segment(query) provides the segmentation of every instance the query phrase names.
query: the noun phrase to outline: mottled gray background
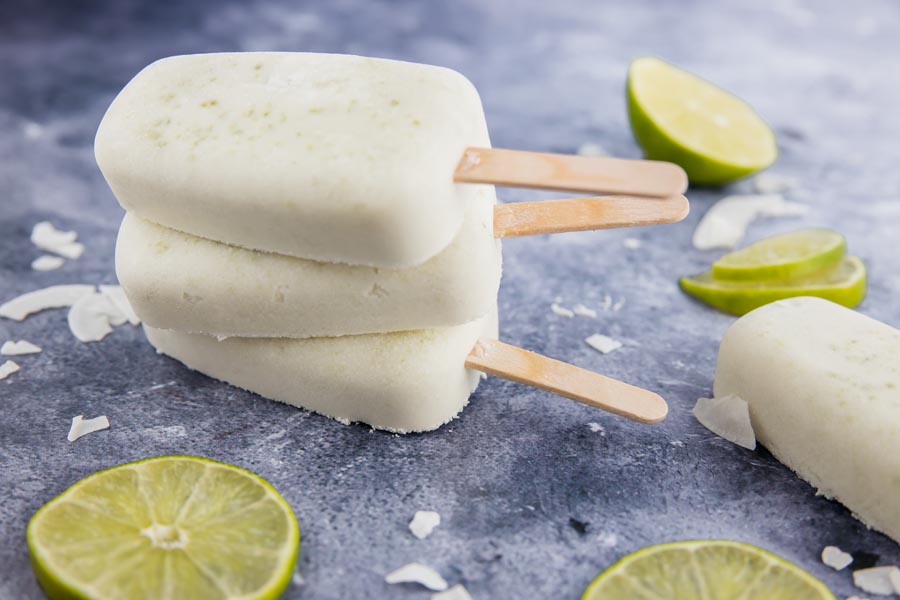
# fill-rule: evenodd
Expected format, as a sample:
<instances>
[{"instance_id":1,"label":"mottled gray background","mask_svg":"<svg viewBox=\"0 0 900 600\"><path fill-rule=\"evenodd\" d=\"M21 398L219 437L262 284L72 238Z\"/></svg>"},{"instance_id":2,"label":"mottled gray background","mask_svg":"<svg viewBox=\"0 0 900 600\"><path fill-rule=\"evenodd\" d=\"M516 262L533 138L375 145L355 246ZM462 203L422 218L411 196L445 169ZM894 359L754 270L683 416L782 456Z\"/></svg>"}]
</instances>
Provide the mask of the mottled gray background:
<instances>
[{"instance_id":1,"label":"mottled gray background","mask_svg":"<svg viewBox=\"0 0 900 600\"><path fill-rule=\"evenodd\" d=\"M0 340L25 338L44 347L43 354L19 359L22 370L0 386L0 598L41 598L28 566L24 536L27 520L40 505L95 469L163 453L195 453L249 467L274 483L295 509L304 535L298 568L305 583L290 586L287 598L426 598L416 586L386 586L383 574L414 559L434 566L452 583L463 582L475 598L575 598L596 574L626 552L661 541L713 537L754 542L803 565L843 597L853 592L849 572L833 573L818 562L819 551L828 543L856 553L860 564L900 562L897 544L866 529L839 505L821 498L762 449L749 453L709 434L689 414L696 398L710 392L718 339L732 319L688 299L676 287L677 275L702 270L717 253L692 250L689 239L699 218L713 201L747 183L724 190L692 190L693 214L680 225L510 240L505 245L506 270L501 293L503 339L661 392L671 403L671 416L660 426L640 425L498 379L488 379L459 420L435 433L400 437L347 426L222 385L155 354L136 329L122 326L100 344L82 345L67 332L64 310L43 313L20 323L0 320ZM121 212L93 162L92 141L98 122L115 93L145 64L165 55L222 50L304 50L355 53L440 64L460 70L480 88L496 146L570 152L589 141L618 156L638 157L627 123L622 89L629 60L651 52L689 68L748 99L776 129L782 154L774 170L801 181L789 198L812 205L808 218L757 222L748 233L750 240L803 225L830 224L847 234L851 250L868 261L872 284L862 312L900 325L900 256L895 248L900 218L898 155L900 90L900 4L888 1L525 2L474 0L457 2L343 0L312 2L109 2L2 2L0 19L0 300L57 282L113 283L113 246ZM38 253L27 240L33 223L45 219L79 232L88 251L58 271L38 274L28 267ZM626 304L595 319L563 319L550 313L552 299L598 307L606 293ZM69 444L65 438L72 416L108 414L113 428ZM439 510L444 523L425 542L414 539L406 528L414 510ZM624 340L624 348L604 357L581 341L596 331ZM622 247L628 235L644 240L640 250ZM526 192L503 192L507 200L528 197ZM602 424L606 432L591 433L591 421Z\"/></svg>"}]
</instances>

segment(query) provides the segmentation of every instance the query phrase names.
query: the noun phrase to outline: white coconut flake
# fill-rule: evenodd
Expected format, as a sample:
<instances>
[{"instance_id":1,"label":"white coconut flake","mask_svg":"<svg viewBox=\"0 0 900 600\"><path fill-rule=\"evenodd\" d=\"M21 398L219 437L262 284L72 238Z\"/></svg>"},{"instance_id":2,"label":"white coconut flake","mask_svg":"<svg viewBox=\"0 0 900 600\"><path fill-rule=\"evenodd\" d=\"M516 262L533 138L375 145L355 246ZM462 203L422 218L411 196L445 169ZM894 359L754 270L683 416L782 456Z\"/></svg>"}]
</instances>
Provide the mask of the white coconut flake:
<instances>
[{"instance_id":1,"label":"white coconut flake","mask_svg":"<svg viewBox=\"0 0 900 600\"><path fill-rule=\"evenodd\" d=\"M445 591L435 593L430 596L431 600L472 600L471 596L462 584L458 584Z\"/></svg>"},{"instance_id":2,"label":"white coconut flake","mask_svg":"<svg viewBox=\"0 0 900 600\"><path fill-rule=\"evenodd\" d=\"M600 433L602 437L605 434L605 430L603 426L599 423L593 422L589 422L588 426L591 432L596 433Z\"/></svg>"},{"instance_id":3,"label":"white coconut flake","mask_svg":"<svg viewBox=\"0 0 900 600\"><path fill-rule=\"evenodd\" d=\"M94 293L95 289L94 285L77 285L58 285L45 288L24 294L5 303L0 306L0 316L20 321L29 315L46 309L59 308L71 306L82 297Z\"/></svg>"},{"instance_id":4,"label":"white coconut flake","mask_svg":"<svg viewBox=\"0 0 900 600\"><path fill-rule=\"evenodd\" d=\"M80 297L73 305L68 314L68 322L71 332L81 342L93 342L101 340L112 331L112 325L122 325L127 319L106 295L98 293L94 293Z\"/></svg>"},{"instance_id":5,"label":"white coconut flake","mask_svg":"<svg viewBox=\"0 0 900 600\"><path fill-rule=\"evenodd\" d=\"M743 237L749 224L760 216L779 217L802 216L808 212L808 206L785 201L781 194L768 194L764 195L733 195L721 199L708 210L701 220L694 233L693 244L695 248L703 250L715 248L734 248Z\"/></svg>"},{"instance_id":6,"label":"white coconut flake","mask_svg":"<svg viewBox=\"0 0 900 600\"><path fill-rule=\"evenodd\" d=\"M588 142L583 144L577 149L576 153L581 156L596 157L608 156L608 153L600 144Z\"/></svg>"},{"instance_id":7,"label":"white coconut flake","mask_svg":"<svg viewBox=\"0 0 900 600\"><path fill-rule=\"evenodd\" d=\"M585 342L594 349L604 354L607 354L616 350L622 346L622 343L617 340L601 334L594 334L585 339Z\"/></svg>"},{"instance_id":8,"label":"white coconut flake","mask_svg":"<svg viewBox=\"0 0 900 600\"><path fill-rule=\"evenodd\" d=\"M137 325L141 323L141 319L135 313L130 303L121 286L113 285L99 285L100 293L108 297L111 302L126 319L131 325Z\"/></svg>"},{"instance_id":9,"label":"white coconut flake","mask_svg":"<svg viewBox=\"0 0 900 600\"><path fill-rule=\"evenodd\" d=\"M20 370L20 368L18 364L11 360L7 360L2 364L0 364L0 381L5 379L14 373Z\"/></svg>"},{"instance_id":10,"label":"white coconut flake","mask_svg":"<svg viewBox=\"0 0 900 600\"><path fill-rule=\"evenodd\" d=\"M61 267L66 262L63 258L58 256L42 255L31 262L31 268L36 271L48 271L55 270Z\"/></svg>"},{"instance_id":11,"label":"white coconut flake","mask_svg":"<svg viewBox=\"0 0 900 600\"><path fill-rule=\"evenodd\" d=\"M895 593L895 589L892 580L897 578L899 569L895 566L882 566L853 571L853 581L855 586L869 593L883 595L891 595Z\"/></svg>"},{"instance_id":12,"label":"white coconut flake","mask_svg":"<svg viewBox=\"0 0 900 600\"><path fill-rule=\"evenodd\" d=\"M38 139L42 137L44 133L44 128L39 124L31 121L25 123L23 127L23 131L25 138L30 140L34 140Z\"/></svg>"},{"instance_id":13,"label":"white coconut flake","mask_svg":"<svg viewBox=\"0 0 900 600\"><path fill-rule=\"evenodd\" d=\"M4 342L0 349L0 355L14 356L40 353L42 349L36 345L24 340L16 341L10 341L12 340Z\"/></svg>"},{"instance_id":14,"label":"white coconut flake","mask_svg":"<svg viewBox=\"0 0 900 600\"><path fill-rule=\"evenodd\" d=\"M576 315L592 318L597 318L597 311L590 308L582 304L577 304L571 311Z\"/></svg>"},{"instance_id":15,"label":"white coconut flake","mask_svg":"<svg viewBox=\"0 0 900 600\"><path fill-rule=\"evenodd\" d=\"M83 254L84 246L76 241L78 234L74 231L65 231L57 230L49 221L44 221L36 224L33 229L30 238L34 245L43 250L71 259L77 259Z\"/></svg>"},{"instance_id":16,"label":"white coconut flake","mask_svg":"<svg viewBox=\"0 0 900 600\"><path fill-rule=\"evenodd\" d=\"M574 317L575 313L571 310L561 306L555 302L551 304L551 311L555 314L563 317L570 318Z\"/></svg>"},{"instance_id":17,"label":"white coconut flake","mask_svg":"<svg viewBox=\"0 0 900 600\"><path fill-rule=\"evenodd\" d=\"M757 193L764 194L783 193L791 190L797 187L798 183L796 178L775 173L764 172L753 178L753 188Z\"/></svg>"},{"instance_id":18,"label":"white coconut flake","mask_svg":"<svg viewBox=\"0 0 900 600\"><path fill-rule=\"evenodd\" d=\"M639 249L642 245L642 240L635 238L625 238L623 241L623 247L630 249Z\"/></svg>"},{"instance_id":19,"label":"white coconut flake","mask_svg":"<svg viewBox=\"0 0 900 600\"><path fill-rule=\"evenodd\" d=\"M839 571L850 565L853 561L852 556L848 553L844 552L835 546L826 546L821 553L821 560L826 565L837 571Z\"/></svg>"},{"instance_id":20,"label":"white coconut flake","mask_svg":"<svg viewBox=\"0 0 900 600\"><path fill-rule=\"evenodd\" d=\"M742 447L752 450L756 448L756 439L750 418L748 403L737 395L732 394L719 398L699 398L692 412L696 419L705 427L717 435Z\"/></svg>"},{"instance_id":21,"label":"white coconut flake","mask_svg":"<svg viewBox=\"0 0 900 600\"><path fill-rule=\"evenodd\" d=\"M90 419L83 419L83 414L72 418L72 423L67 438L69 442L73 442L86 435L102 430L108 429L110 426L108 418L105 415Z\"/></svg>"},{"instance_id":22,"label":"white coconut flake","mask_svg":"<svg viewBox=\"0 0 900 600\"><path fill-rule=\"evenodd\" d=\"M448 584L439 573L430 567L420 563L414 562L403 566L385 576L385 581L390 584L405 583L417 583L433 591L443 591L448 588Z\"/></svg>"},{"instance_id":23,"label":"white coconut flake","mask_svg":"<svg viewBox=\"0 0 900 600\"><path fill-rule=\"evenodd\" d=\"M441 519L440 514L434 511L424 510L418 510L409 524L409 528L414 536L421 540L427 538L440 523Z\"/></svg>"},{"instance_id":24,"label":"white coconut flake","mask_svg":"<svg viewBox=\"0 0 900 600\"><path fill-rule=\"evenodd\" d=\"M625 304L625 300L626 299L622 298L614 304L610 309L614 312L618 312Z\"/></svg>"}]
</instances>

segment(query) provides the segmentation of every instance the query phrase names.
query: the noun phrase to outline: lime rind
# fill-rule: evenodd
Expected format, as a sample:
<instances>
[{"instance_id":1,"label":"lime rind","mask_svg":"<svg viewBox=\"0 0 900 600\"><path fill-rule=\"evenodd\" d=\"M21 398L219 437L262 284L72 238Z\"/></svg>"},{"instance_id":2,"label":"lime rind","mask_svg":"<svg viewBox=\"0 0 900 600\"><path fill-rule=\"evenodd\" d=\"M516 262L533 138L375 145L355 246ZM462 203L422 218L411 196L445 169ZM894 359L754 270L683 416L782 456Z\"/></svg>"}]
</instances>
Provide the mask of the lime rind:
<instances>
[{"instance_id":1,"label":"lime rind","mask_svg":"<svg viewBox=\"0 0 900 600\"><path fill-rule=\"evenodd\" d=\"M837 264L846 253L846 241L842 235L830 229L805 229L764 239L749 246L725 255L712 264L712 274L715 279L742 281L786 280L801 277L822 271Z\"/></svg>"},{"instance_id":2,"label":"lime rind","mask_svg":"<svg viewBox=\"0 0 900 600\"><path fill-rule=\"evenodd\" d=\"M683 277L679 282L685 292L706 303L725 312L740 316L771 302L798 296L813 296L822 298L850 308L858 306L865 296L867 275L865 265L858 256L848 256L832 268L799 278L781 281L732 281L715 279L711 270L697 276Z\"/></svg>"},{"instance_id":3,"label":"lime rind","mask_svg":"<svg viewBox=\"0 0 900 600\"><path fill-rule=\"evenodd\" d=\"M242 598L266 600L277 598L291 582L299 551L300 533L295 516L290 506L272 485L258 475L243 468L203 457L187 455L169 455L144 459L103 469L80 480L38 509L29 522L26 535L32 567L38 582L51 600L66 599L95 599L99 597L90 586L76 580L61 567L53 567L52 548L46 548L39 538L38 529L43 518L58 507L64 504L81 489L114 472L129 468L141 467L155 462L183 460L201 464L207 467L216 467L244 476L264 490L265 497L274 501L284 514L287 530L281 552L277 559L278 567L266 583Z\"/></svg>"},{"instance_id":4,"label":"lime rind","mask_svg":"<svg viewBox=\"0 0 900 600\"><path fill-rule=\"evenodd\" d=\"M698 597L697 587L708 593L707 583L723 573L722 567L738 561L742 567L741 575L751 580L751 588L740 582L725 581L736 586L735 592L725 596L716 595L711 597L740 597L745 600L779 600L771 597L771 589L780 587L785 599L802 597L806 600L837 600L823 583L802 569L777 555L753 545L727 540L690 540L653 545L626 555L602 572L590 583L581 596L581 600L630 600L636 597L651 597L661 600L693 600ZM762 596L750 595L757 586L769 589ZM628 570L644 571L639 582ZM755 573L744 570L749 563L756 566ZM651 581L662 577L665 581Z\"/></svg>"},{"instance_id":5,"label":"lime rind","mask_svg":"<svg viewBox=\"0 0 900 600\"><path fill-rule=\"evenodd\" d=\"M627 87L627 105L631 127L636 140L643 149L647 159L670 161L684 167L693 185L720 185L750 175L773 164L778 155L774 134L759 115L745 102L707 81L654 57L640 57L632 62L628 72ZM696 97L683 99L687 103L696 103L699 117L691 124L663 123L660 106L647 106L654 103L643 97L638 80L661 76L683 79L682 88L689 88ZM686 139L702 132L716 132L716 115L703 115L703 103L724 105L730 115L737 116L745 131L740 131L728 138L729 143L721 142L714 144L717 148L703 147L704 143ZM730 149L748 145L752 147L741 157ZM648 68L657 69L657 74L640 73ZM707 124L697 121L708 116ZM666 86L665 91L669 92L673 86ZM675 102L664 100L672 107Z\"/></svg>"}]
</instances>

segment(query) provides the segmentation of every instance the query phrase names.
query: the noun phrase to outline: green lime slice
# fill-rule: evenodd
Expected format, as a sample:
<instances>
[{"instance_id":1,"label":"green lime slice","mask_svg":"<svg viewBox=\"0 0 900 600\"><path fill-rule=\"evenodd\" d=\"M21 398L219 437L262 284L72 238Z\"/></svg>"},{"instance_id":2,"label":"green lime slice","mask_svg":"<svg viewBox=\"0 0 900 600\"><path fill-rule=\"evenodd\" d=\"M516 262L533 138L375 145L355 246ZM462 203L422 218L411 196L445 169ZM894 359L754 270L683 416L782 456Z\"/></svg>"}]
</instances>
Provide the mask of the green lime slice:
<instances>
[{"instance_id":1,"label":"green lime slice","mask_svg":"<svg viewBox=\"0 0 900 600\"><path fill-rule=\"evenodd\" d=\"M805 276L835 265L846 253L846 242L842 235L834 231L826 229L805 229L767 238L741 249L725 255L712 264L712 275L717 279L740 280L756 280L785 279Z\"/></svg>"},{"instance_id":2,"label":"green lime slice","mask_svg":"<svg viewBox=\"0 0 900 600\"><path fill-rule=\"evenodd\" d=\"M648 159L672 161L684 168L692 184L709 185L723 184L768 167L777 158L777 148L773 132L751 107L741 100L708 82L655 57L643 57L633 61L629 69L627 84L627 102L632 131Z\"/></svg>"},{"instance_id":3,"label":"green lime slice","mask_svg":"<svg viewBox=\"0 0 900 600\"><path fill-rule=\"evenodd\" d=\"M582 596L582 600L730 600L739 598L745 600L836 600L825 585L803 570L778 556L749 544L722 540L700 540L669 543L652 546L627 555L599 575L588 587Z\"/></svg>"},{"instance_id":4,"label":"green lime slice","mask_svg":"<svg viewBox=\"0 0 900 600\"><path fill-rule=\"evenodd\" d=\"M731 314L742 315L754 309L777 300L800 296L814 296L823 298L850 308L857 306L862 301L866 291L866 267L858 257L848 256L831 268L798 278L775 281L734 281L715 279L711 271L695 276L683 277L680 281L682 289L687 293L712 306Z\"/></svg>"},{"instance_id":5,"label":"green lime slice","mask_svg":"<svg viewBox=\"0 0 900 600\"><path fill-rule=\"evenodd\" d=\"M136 600L164 598L219 599L275 599L290 582L299 549L299 529L291 508L271 485L253 473L231 465L193 456L163 456L117 466L86 477L40 508L28 524L27 537L32 565L38 580L51 600L63 598Z\"/></svg>"}]
</instances>

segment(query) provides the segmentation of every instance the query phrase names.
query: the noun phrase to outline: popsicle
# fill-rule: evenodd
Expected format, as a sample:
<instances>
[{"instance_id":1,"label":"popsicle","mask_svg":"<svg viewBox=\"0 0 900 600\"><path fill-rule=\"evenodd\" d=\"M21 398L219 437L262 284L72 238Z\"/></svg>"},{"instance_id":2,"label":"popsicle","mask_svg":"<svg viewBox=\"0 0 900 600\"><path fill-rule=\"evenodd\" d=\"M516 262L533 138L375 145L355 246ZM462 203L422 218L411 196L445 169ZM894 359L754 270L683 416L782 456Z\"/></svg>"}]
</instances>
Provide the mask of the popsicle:
<instances>
[{"instance_id":1,"label":"popsicle","mask_svg":"<svg viewBox=\"0 0 900 600\"><path fill-rule=\"evenodd\" d=\"M843 503L864 523L900 542L900 351L900 331L854 311L819 298L803 297L775 302L752 311L733 324L725 333L719 352L714 387L716 397L736 394L747 402L756 437L772 454L822 493Z\"/></svg>"},{"instance_id":2,"label":"popsicle","mask_svg":"<svg viewBox=\"0 0 900 600\"><path fill-rule=\"evenodd\" d=\"M577 157L491 149L480 97L470 82L456 72L439 67L355 56L297 53L236 53L179 56L163 59L146 67L124 88L107 111L97 133L95 151L98 164L121 205L142 218L193 235L244 247L320 261L398 268L422 264L448 246L462 226L465 209L462 190L472 182L664 198L680 195L688 185L684 171L672 164L646 161Z\"/></svg>"},{"instance_id":3,"label":"popsicle","mask_svg":"<svg viewBox=\"0 0 900 600\"><path fill-rule=\"evenodd\" d=\"M642 422L653 423L662 420L668 411L664 399L651 392L497 341L497 322L495 309L488 316L463 325L414 331L309 339L231 338L219 340L212 336L144 327L148 340L158 351L174 358L193 369L274 400L311 410L346 423L359 421L380 429L403 433L434 430L452 419L465 407L483 372L540 388Z\"/></svg>"}]
</instances>

